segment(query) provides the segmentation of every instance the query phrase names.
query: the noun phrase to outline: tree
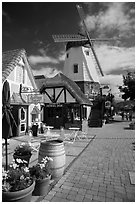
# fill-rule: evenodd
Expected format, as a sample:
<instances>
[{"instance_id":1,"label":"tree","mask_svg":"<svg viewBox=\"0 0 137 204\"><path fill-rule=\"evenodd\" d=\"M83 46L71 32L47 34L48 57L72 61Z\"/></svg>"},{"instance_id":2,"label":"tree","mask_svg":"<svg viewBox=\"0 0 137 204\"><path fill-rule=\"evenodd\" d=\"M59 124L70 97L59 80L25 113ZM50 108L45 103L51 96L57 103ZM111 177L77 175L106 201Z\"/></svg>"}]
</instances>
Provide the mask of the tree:
<instances>
[{"instance_id":1,"label":"tree","mask_svg":"<svg viewBox=\"0 0 137 204\"><path fill-rule=\"evenodd\" d=\"M122 98L126 101L127 99L131 100L135 100L135 72L128 72L126 76L123 75L123 84L124 82L123 86L120 86L119 88L120 92L124 92L124 95L123 93Z\"/></svg>"}]
</instances>

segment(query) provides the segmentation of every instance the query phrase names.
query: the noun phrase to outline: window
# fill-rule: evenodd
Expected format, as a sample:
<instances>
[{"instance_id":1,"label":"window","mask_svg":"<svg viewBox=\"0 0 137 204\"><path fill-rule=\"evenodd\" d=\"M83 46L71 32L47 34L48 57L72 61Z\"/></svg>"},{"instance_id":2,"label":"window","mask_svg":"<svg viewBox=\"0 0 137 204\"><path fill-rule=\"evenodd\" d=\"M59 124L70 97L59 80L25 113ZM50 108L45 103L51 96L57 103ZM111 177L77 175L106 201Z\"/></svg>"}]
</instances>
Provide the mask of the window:
<instances>
[{"instance_id":1,"label":"window","mask_svg":"<svg viewBox=\"0 0 137 204\"><path fill-rule=\"evenodd\" d=\"M74 66L74 73L78 73L78 64L74 64L73 68Z\"/></svg>"},{"instance_id":2,"label":"window","mask_svg":"<svg viewBox=\"0 0 137 204\"><path fill-rule=\"evenodd\" d=\"M24 109L24 108L21 107L21 119L22 121L26 119L26 113Z\"/></svg>"},{"instance_id":3,"label":"window","mask_svg":"<svg viewBox=\"0 0 137 204\"><path fill-rule=\"evenodd\" d=\"M26 126L24 122L22 125L21 123L21 132L24 132L26 128Z\"/></svg>"},{"instance_id":4,"label":"window","mask_svg":"<svg viewBox=\"0 0 137 204\"><path fill-rule=\"evenodd\" d=\"M87 50L85 51L86 55L90 56L89 55L89 50Z\"/></svg>"},{"instance_id":5,"label":"window","mask_svg":"<svg viewBox=\"0 0 137 204\"><path fill-rule=\"evenodd\" d=\"M69 53L67 53L67 58L69 58Z\"/></svg>"}]
</instances>

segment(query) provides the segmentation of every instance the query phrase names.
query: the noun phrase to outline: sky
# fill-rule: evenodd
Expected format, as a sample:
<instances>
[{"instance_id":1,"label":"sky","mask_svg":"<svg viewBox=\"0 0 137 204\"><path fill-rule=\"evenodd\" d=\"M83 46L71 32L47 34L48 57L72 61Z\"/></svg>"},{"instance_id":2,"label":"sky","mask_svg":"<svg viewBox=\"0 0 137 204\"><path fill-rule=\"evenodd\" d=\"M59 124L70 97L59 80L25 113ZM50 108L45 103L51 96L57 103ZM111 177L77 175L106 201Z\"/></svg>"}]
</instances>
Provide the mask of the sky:
<instances>
[{"instance_id":1,"label":"sky","mask_svg":"<svg viewBox=\"0 0 137 204\"><path fill-rule=\"evenodd\" d=\"M38 75L53 72L54 69L63 70L65 55L65 43L54 43L52 36L54 34L78 34L79 32L84 34L83 26L77 10L75 2L2 2L2 51L24 48L27 53L28 59L32 68L34 75ZM82 6L85 14L85 21L91 38L112 38L115 40L108 42L94 43L94 47L96 51L102 69L105 76L100 79L102 83L111 83L119 86L123 82L122 75L128 71L135 70L135 2L87 2L89 3L81 2L77 3Z\"/></svg>"}]
</instances>

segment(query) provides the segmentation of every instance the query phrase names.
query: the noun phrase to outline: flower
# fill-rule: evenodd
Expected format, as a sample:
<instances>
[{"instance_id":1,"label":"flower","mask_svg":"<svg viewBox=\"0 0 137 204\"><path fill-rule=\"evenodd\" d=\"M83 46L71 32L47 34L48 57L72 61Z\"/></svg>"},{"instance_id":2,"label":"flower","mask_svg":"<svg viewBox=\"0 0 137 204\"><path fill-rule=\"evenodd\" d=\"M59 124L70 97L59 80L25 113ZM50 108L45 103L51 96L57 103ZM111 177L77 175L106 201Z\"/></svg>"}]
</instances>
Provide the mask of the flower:
<instances>
[{"instance_id":1,"label":"flower","mask_svg":"<svg viewBox=\"0 0 137 204\"><path fill-rule=\"evenodd\" d=\"M6 172L3 167L2 170L2 191L7 192L13 192L17 191L22 190L28 187L32 184L34 179L32 177L30 174L29 168L25 166L20 167L20 166L16 164L14 160L13 159L13 163L10 165L8 170Z\"/></svg>"},{"instance_id":2,"label":"flower","mask_svg":"<svg viewBox=\"0 0 137 204\"><path fill-rule=\"evenodd\" d=\"M37 163L37 164L31 167L30 168L30 173L33 178L37 180L41 180L49 176L50 174L51 176L51 168L50 164L51 166L51 161L53 161L53 159L49 157L46 156L46 157L42 159L41 163Z\"/></svg>"},{"instance_id":3,"label":"flower","mask_svg":"<svg viewBox=\"0 0 137 204\"><path fill-rule=\"evenodd\" d=\"M14 151L14 155L21 156L27 155L31 155L32 149L32 147L27 143L22 143L20 144L16 147Z\"/></svg>"}]
</instances>

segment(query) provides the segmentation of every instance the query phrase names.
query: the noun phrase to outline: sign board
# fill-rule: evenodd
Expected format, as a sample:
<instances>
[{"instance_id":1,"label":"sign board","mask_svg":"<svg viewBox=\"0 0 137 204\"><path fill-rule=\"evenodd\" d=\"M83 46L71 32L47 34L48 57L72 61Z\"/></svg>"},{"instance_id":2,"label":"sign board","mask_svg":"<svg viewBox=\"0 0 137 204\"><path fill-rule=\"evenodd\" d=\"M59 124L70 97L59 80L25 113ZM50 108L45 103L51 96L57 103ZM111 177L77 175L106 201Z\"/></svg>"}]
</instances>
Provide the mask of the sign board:
<instances>
[{"instance_id":1,"label":"sign board","mask_svg":"<svg viewBox=\"0 0 137 204\"><path fill-rule=\"evenodd\" d=\"M63 104L59 104L54 103L50 104L46 104L46 107L63 107Z\"/></svg>"},{"instance_id":2,"label":"sign board","mask_svg":"<svg viewBox=\"0 0 137 204\"><path fill-rule=\"evenodd\" d=\"M44 103L43 96L42 94L28 94L28 103L32 103L36 104L40 103Z\"/></svg>"},{"instance_id":3,"label":"sign board","mask_svg":"<svg viewBox=\"0 0 137 204\"><path fill-rule=\"evenodd\" d=\"M37 89L31 88L33 87L23 86L21 83L20 85L20 89L21 93L36 93L40 91Z\"/></svg>"}]
</instances>

